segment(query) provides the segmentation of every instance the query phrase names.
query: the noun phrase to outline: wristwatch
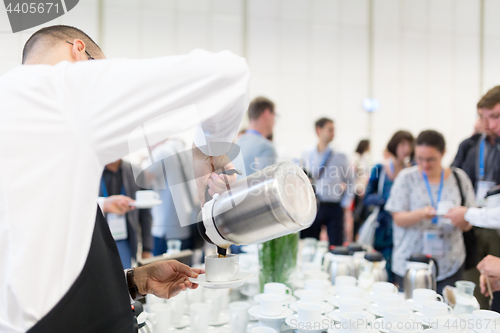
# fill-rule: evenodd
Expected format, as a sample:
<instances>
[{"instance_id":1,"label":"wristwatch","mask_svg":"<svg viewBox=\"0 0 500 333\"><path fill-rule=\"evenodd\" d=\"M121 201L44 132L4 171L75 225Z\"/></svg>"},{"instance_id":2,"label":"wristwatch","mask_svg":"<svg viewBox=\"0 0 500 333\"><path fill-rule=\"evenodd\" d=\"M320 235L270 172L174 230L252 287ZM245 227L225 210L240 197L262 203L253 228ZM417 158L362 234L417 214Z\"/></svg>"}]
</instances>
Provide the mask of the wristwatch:
<instances>
[{"instance_id":1,"label":"wristwatch","mask_svg":"<svg viewBox=\"0 0 500 333\"><path fill-rule=\"evenodd\" d=\"M134 278L134 268L130 269L126 269L126 277L129 293L132 299L135 301L145 297L145 295L140 294Z\"/></svg>"}]
</instances>

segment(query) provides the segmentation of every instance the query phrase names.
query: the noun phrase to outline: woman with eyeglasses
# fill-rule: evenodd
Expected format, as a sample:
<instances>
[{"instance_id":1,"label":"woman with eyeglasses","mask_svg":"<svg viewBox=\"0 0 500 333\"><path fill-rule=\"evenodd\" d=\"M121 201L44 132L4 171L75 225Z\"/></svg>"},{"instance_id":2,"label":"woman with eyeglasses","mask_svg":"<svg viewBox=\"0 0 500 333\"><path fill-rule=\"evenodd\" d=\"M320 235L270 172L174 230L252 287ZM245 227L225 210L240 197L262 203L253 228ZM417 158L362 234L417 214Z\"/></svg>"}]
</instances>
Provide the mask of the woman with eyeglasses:
<instances>
[{"instance_id":1,"label":"woman with eyeglasses","mask_svg":"<svg viewBox=\"0 0 500 333\"><path fill-rule=\"evenodd\" d=\"M465 249L462 232L468 230L461 230L453 226L450 221L443 217L452 206L473 206L475 201L473 188L470 180L463 170L446 168L442 167L442 159L445 153L445 141L442 134L433 130L428 130L420 133L416 141L415 158L417 165L401 171L395 180L385 210L392 213L394 224L393 238L394 242L392 265L395 281L403 289L403 278L406 272L406 262L412 254L422 253L433 257L437 262L438 267L437 290L440 294L445 285L454 285L455 281L460 280L464 269Z\"/></svg>"}]
</instances>

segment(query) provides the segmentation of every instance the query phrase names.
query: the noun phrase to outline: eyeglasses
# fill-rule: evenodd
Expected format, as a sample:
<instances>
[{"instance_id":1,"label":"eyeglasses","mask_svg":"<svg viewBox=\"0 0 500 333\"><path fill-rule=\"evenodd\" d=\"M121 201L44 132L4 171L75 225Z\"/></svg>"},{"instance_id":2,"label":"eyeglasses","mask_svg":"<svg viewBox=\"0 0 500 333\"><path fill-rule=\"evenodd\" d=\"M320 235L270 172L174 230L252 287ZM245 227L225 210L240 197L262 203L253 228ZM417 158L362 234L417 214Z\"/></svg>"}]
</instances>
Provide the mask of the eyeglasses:
<instances>
[{"instance_id":1,"label":"eyeglasses","mask_svg":"<svg viewBox=\"0 0 500 333\"><path fill-rule=\"evenodd\" d=\"M85 52L89 58L89 60L95 60L94 56L93 58L85 49ZM65 42L72 45L74 45L74 44L68 41Z\"/></svg>"}]
</instances>

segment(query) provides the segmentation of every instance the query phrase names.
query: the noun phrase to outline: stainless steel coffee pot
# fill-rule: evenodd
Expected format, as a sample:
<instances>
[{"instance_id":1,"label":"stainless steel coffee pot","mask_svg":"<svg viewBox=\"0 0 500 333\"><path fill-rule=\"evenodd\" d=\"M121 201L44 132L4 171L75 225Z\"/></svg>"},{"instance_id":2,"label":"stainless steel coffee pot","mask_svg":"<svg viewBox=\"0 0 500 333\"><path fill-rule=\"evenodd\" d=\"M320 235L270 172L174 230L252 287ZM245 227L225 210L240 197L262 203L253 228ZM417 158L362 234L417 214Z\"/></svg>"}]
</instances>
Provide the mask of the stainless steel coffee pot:
<instances>
[{"instance_id":1,"label":"stainless steel coffee pot","mask_svg":"<svg viewBox=\"0 0 500 333\"><path fill-rule=\"evenodd\" d=\"M407 262L407 269L404 278L404 284L405 298L410 300L414 289L421 288L436 290L438 270L437 262L432 257L421 254L413 254Z\"/></svg>"},{"instance_id":2,"label":"stainless steel coffee pot","mask_svg":"<svg viewBox=\"0 0 500 333\"><path fill-rule=\"evenodd\" d=\"M371 253L367 253L364 258L367 262L371 263L371 273L374 282L388 282L388 274L386 268L386 262L380 252L373 252Z\"/></svg>"},{"instance_id":3,"label":"stainless steel coffee pot","mask_svg":"<svg viewBox=\"0 0 500 333\"><path fill-rule=\"evenodd\" d=\"M337 247L325 254L323 265L325 272L329 273L331 280L332 284L335 284L335 280L337 276L355 276L356 271L355 266L353 262L353 257L349 251L346 247Z\"/></svg>"},{"instance_id":4,"label":"stainless steel coffee pot","mask_svg":"<svg viewBox=\"0 0 500 333\"><path fill-rule=\"evenodd\" d=\"M316 199L310 181L302 169L290 162L282 162L267 167L253 174L230 185L228 190L221 194L217 194L203 206L201 214L203 222L198 224L205 239L222 248L226 248L232 244L245 245L263 242L306 229L313 223L317 212Z\"/></svg>"}]
</instances>

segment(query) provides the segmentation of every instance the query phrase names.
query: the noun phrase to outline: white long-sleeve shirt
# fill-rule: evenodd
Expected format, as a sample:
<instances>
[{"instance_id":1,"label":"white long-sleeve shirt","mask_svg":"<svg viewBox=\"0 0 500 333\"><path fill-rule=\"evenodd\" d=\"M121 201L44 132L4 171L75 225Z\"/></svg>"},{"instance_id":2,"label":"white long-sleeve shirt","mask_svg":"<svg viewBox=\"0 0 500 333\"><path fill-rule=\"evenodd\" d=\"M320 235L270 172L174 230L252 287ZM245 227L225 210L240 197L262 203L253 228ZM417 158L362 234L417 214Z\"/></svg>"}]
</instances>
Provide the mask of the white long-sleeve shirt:
<instances>
[{"instance_id":1,"label":"white long-sleeve shirt","mask_svg":"<svg viewBox=\"0 0 500 333\"><path fill-rule=\"evenodd\" d=\"M186 55L144 60L100 60L74 63L62 62L55 66L43 65L29 65L17 67L0 77L0 332L25 332L50 311L69 289L82 269L87 257L94 228L99 182L104 165L116 160L129 153L131 149L153 144L171 135L201 124L203 131L198 130L195 142L199 146L207 142L231 142L248 105L247 95L249 74L245 60L226 51L215 54L198 50Z\"/></svg>"},{"instance_id":2,"label":"white long-sleeve shirt","mask_svg":"<svg viewBox=\"0 0 500 333\"><path fill-rule=\"evenodd\" d=\"M467 221L474 226L479 227L495 229L500 229L500 207L490 208L484 207L482 208L469 208L466 213L464 217L466 221Z\"/></svg>"}]
</instances>

